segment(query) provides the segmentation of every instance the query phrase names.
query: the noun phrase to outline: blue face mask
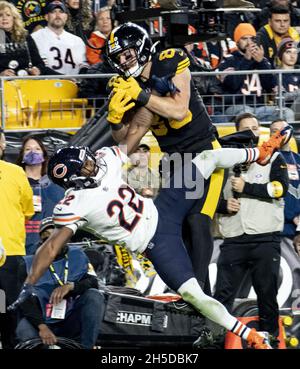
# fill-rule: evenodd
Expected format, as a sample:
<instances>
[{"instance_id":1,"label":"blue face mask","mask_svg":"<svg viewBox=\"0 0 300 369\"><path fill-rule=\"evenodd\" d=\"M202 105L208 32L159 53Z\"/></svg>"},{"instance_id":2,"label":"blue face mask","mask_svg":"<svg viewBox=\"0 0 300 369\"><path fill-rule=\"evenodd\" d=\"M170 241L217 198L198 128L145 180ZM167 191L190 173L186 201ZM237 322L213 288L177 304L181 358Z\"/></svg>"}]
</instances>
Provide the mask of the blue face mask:
<instances>
[{"instance_id":1,"label":"blue face mask","mask_svg":"<svg viewBox=\"0 0 300 369\"><path fill-rule=\"evenodd\" d=\"M26 153L24 157L23 158L23 163L27 164L28 165L36 165L40 164L44 162L44 159L43 154L31 151L27 153Z\"/></svg>"}]
</instances>

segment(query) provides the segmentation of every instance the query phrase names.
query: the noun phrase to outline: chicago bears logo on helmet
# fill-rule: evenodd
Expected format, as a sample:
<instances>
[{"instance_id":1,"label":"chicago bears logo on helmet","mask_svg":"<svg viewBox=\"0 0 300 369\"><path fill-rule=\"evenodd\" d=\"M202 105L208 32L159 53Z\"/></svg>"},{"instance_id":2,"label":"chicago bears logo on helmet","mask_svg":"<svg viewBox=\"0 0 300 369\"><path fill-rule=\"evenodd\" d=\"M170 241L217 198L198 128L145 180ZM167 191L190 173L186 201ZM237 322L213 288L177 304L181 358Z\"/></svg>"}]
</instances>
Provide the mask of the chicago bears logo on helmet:
<instances>
[{"instance_id":1,"label":"chicago bears logo on helmet","mask_svg":"<svg viewBox=\"0 0 300 369\"><path fill-rule=\"evenodd\" d=\"M64 164L57 164L53 169L53 176L57 178L62 178L66 175L67 171L67 166Z\"/></svg>"}]
</instances>

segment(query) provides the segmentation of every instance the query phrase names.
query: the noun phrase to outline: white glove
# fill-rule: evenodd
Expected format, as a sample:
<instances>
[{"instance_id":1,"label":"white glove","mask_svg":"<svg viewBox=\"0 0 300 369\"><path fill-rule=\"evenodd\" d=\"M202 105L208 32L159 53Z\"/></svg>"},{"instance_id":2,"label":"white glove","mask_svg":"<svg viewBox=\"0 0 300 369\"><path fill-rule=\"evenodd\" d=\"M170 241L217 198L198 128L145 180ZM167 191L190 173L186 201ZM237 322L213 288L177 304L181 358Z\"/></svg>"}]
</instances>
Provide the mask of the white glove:
<instances>
[{"instance_id":1,"label":"white glove","mask_svg":"<svg viewBox=\"0 0 300 369\"><path fill-rule=\"evenodd\" d=\"M1 268L4 264L6 260L6 254L5 249L2 242L2 240L0 237L0 266Z\"/></svg>"}]
</instances>

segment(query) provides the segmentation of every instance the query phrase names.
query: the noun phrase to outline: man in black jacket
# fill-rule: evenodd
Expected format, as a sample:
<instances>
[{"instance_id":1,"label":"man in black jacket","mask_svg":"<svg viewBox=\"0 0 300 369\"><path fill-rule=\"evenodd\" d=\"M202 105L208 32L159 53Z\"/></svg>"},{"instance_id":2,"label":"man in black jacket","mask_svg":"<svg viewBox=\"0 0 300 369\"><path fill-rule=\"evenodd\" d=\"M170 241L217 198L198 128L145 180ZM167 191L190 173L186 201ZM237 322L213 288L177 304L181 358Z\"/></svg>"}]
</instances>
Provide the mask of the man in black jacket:
<instances>
[{"instance_id":1,"label":"man in black jacket","mask_svg":"<svg viewBox=\"0 0 300 369\"><path fill-rule=\"evenodd\" d=\"M17 327L17 336L20 342L24 342L30 339L40 337L45 345L54 345L57 341L57 336L67 337L74 339L78 339L84 348L91 349L95 346L104 312L104 298L101 292L96 288L98 287L96 275L87 257L79 247L66 246L63 250L56 258L47 271L35 285L35 295L32 296L20 306L22 318ZM42 241L46 240L54 230L54 226L52 218L46 218L41 222L40 233ZM33 256L25 256L19 270L20 279L24 280L31 266Z\"/></svg>"},{"instance_id":2,"label":"man in black jacket","mask_svg":"<svg viewBox=\"0 0 300 369\"><path fill-rule=\"evenodd\" d=\"M275 153L270 163L265 166L259 166L252 164L243 168L240 176L233 176L228 179L224 189L224 197L227 203L227 213L219 218L220 231L224 241L220 248L220 255L218 259L218 269L216 285L215 298L226 306L228 310L232 311L233 303L239 288L247 273L251 275L252 284L256 293L259 313L259 329L270 333L276 341L279 334L278 318L279 314L277 299L280 259L280 249L281 233L284 223L284 203L283 198L287 192L289 182L286 163L281 154ZM259 123L255 116L248 114L244 114L236 118L236 126L238 131L251 129L255 136L259 136Z\"/></svg>"}]
</instances>

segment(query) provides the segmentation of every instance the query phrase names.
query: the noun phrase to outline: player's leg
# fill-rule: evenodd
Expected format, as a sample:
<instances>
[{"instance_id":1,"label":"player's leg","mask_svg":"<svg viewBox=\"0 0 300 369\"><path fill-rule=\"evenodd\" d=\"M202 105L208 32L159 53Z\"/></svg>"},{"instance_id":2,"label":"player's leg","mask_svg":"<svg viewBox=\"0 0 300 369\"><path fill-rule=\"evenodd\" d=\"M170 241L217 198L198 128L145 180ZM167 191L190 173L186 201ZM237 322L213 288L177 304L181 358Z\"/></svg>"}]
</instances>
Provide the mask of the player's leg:
<instances>
[{"instance_id":1,"label":"player's leg","mask_svg":"<svg viewBox=\"0 0 300 369\"><path fill-rule=\"evenodd\" d=\"M260 146L255 148L240 149L230 148L225 148L213 150L208 150L204 151L197 156L193 160L194 163L200 171L204 178L208 178L213 173L216 168L230 168L237 164L246 163L257 162L262 165L267 165L275 150L280 148L280 147L288 142L292 134L292 127L287 125L283 130L275 132L271 137Z\"/></svg>"},{"instance_id":2,"label":"player's leg","mask_svg":"<svg viewBox=\"0 0 300 369\"><path fill-rule=\"evenodd\" d=\"M264 341L264 338L255 331L249 328L232 316L220 302L205 294L194 276L192 265L181 239L177 234L168 234L169 226L162 221L158 228L158 231L151 242L151 248L146 249L146 256L150 259L153 264L155 269L165 283L172 289L178 292L186 302L190 303L196 310L211 320L245 339L256 348L270 348ZM174 226L170 229L174 229Z\"/></svg>"},{"instance_id":3,"label":"player's leg","mask_svg":"<svg viewBox=\"0 0 300 369\"><path fill-rule=\"evenodd\" d=\"M189 213L186 217L183 224L183 240L192 263L195 276L201 287L205 292L206 294L211 295L208 268L213 251L213 238L210 230L212 221L210 217L205 214L201 214L199 210L196 212Z\"/></svg>"}]
</instances>

